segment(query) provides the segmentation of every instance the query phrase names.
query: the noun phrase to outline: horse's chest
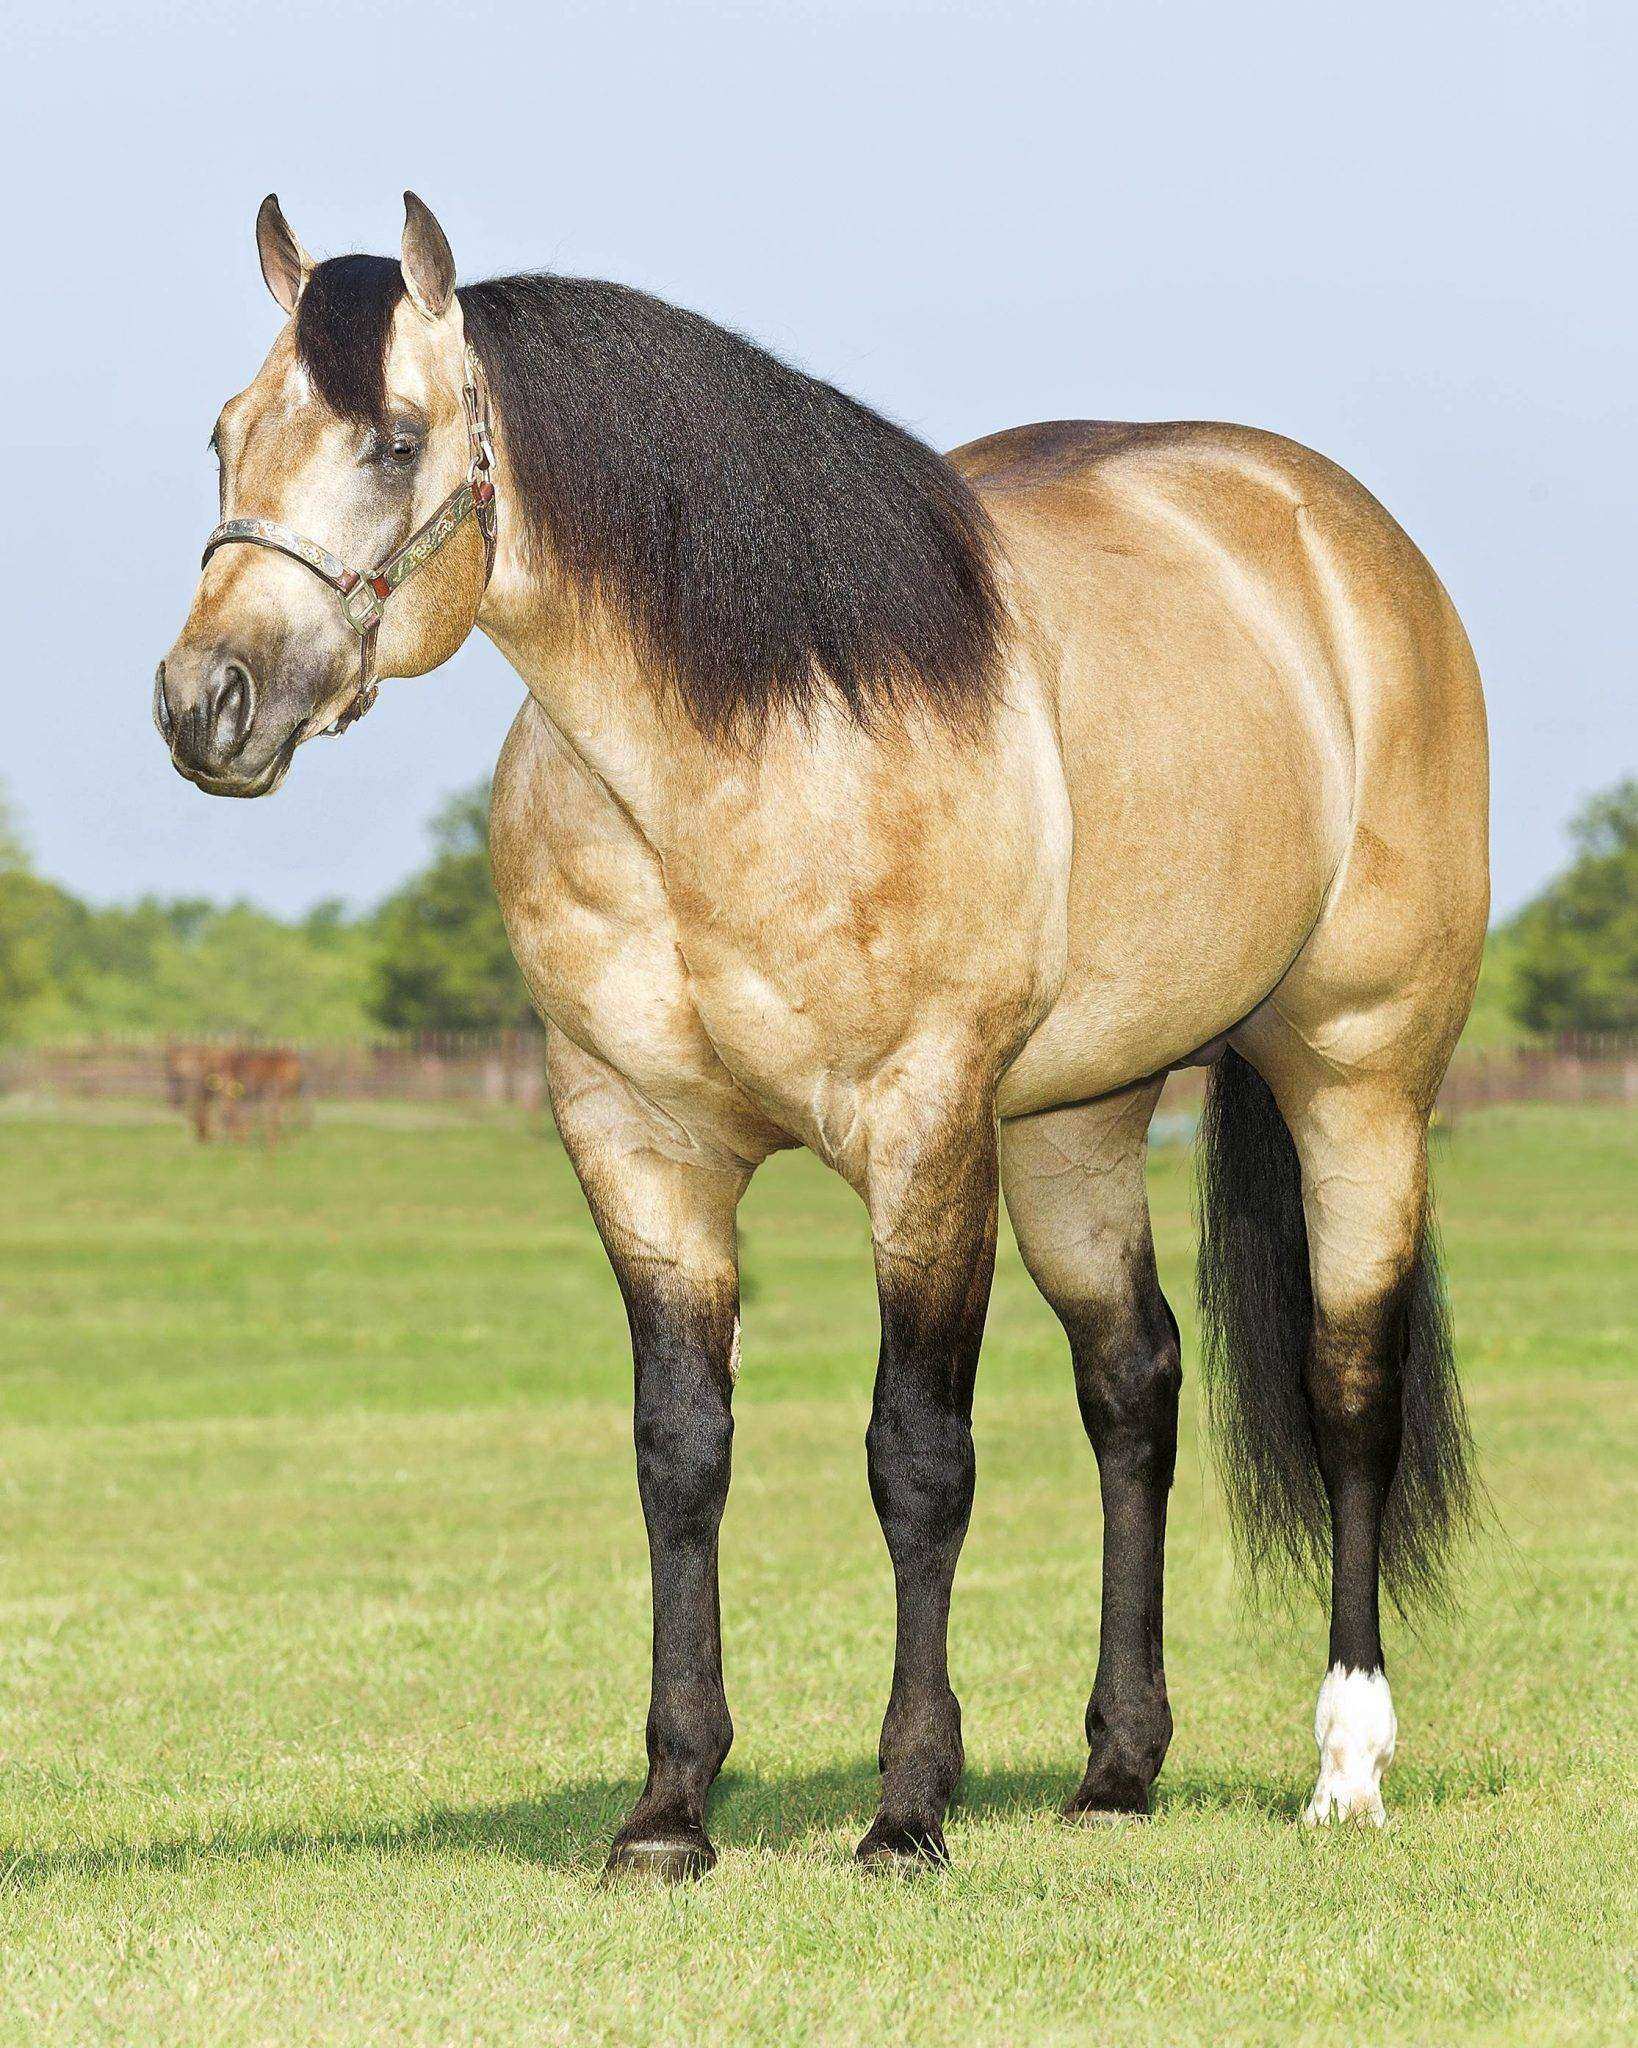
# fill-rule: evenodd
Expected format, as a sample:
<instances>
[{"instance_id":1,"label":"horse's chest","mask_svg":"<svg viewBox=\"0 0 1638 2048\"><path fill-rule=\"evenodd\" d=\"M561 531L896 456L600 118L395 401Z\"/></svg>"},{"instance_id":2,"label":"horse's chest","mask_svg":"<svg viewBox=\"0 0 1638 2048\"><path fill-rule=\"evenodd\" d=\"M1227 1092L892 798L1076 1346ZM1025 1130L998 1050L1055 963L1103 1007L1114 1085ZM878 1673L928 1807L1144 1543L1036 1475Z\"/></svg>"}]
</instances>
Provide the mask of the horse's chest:
<instances>
[{"instance_id":1,"label":"horse's chest","mask_svg":"<svg viewBox=\"0 0 1638 2048\"><path fill-rule=\"evenodd\" d=\"M813 1107L837 1065L852 1065L845 1010L820 1000L756 954L748 936L692 926L632 872L626 889L593 899L565 884L561 871L539 877L547 886L508 894L507 921L520 967L544 1016L702 1142L722 1142L743 1153L813 1136Z\"/></svg>"},{"instance_id":2,"label":"horse's chest","mask_svg":"<svg viewBox=\"0 0 1638 2048\"><path fill-rule=\"evenodd\" d=\"M491 850L497 894L517 962L542 1017L604 1063L643 1098L701 1142L721 1142L738 1151L766 1150L776 1140L762 1108L741 1086L706 1026L662 869L647 846L571 765L527 706L509 740L496 774L491 819Z\"/></svg>"},{"instance_id":3,"label":"horse's chest","mask_svg":"<svg viewBox=\"0 0 1638 2048\"><path fill-rule=\"evenodd\" d=\"M841 1161L862 1093L915 1042L943 1047L952 1064L997 1069L1044 1011L1061 977L1060 865L1043 857L1045 805L1033 802L1028 760L996 759L980 786L939 757L913 775L902 762L850 764L845 803L811 767L753 803L707 785L698 804L649 834L570 755L541 718L525 712L497 773L491 838L497 886L518 962L544 1015L650 1099L686 1121L748 1119Z\"/></svg>"}]
</instances>

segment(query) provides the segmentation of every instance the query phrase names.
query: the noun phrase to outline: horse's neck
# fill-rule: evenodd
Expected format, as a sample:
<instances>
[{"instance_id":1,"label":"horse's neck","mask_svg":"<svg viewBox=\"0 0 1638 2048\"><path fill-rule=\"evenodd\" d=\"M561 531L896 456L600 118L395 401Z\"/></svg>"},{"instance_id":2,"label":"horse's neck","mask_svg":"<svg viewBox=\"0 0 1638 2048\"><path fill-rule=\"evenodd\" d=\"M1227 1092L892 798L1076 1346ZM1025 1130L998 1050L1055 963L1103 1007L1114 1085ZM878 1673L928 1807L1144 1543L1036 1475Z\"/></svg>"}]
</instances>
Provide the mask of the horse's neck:
<instances>
[{"instance_id":1,"label":"horse's neck","mask_svg":"<svg viewBox=\"0 0 1638 2048\"><path fill-rule=\"evenodd\" d=\"M859 725L836 701L822 701L804 718L776 714L750 753L718 744L696 725L666 681L645 669L621 629L568 597L551 565L504 541L478 623L512 665L563 746L635 828L664 866L685 870L722 854L721 844L701 851L701 819L713 816L719 837L750 821L753 838L771 829L761 815L770 804L779 816L808 814L814 789L827 792L829 808L855 801L843 793L873 790L881 780L883 736ZM934 770L920 754L902 769L907 782L925 781ZM952 752L941 737L934 758L948 766Z\"/></svg>"},{"instance_id":2,"label":"horse's neck","mask_svg":"<svg viewBox=\"0 0 1638 2048\"><path fill-rule=\"evenodd\" d=\"M679 805L679 790L691 771L692 735L680 733L652 679L644 675L618 633L587 617L553 585L554 578L521 561L500 561L479 624L508 660L564 744L656 844Z\"/></svg>"}]
</instances>

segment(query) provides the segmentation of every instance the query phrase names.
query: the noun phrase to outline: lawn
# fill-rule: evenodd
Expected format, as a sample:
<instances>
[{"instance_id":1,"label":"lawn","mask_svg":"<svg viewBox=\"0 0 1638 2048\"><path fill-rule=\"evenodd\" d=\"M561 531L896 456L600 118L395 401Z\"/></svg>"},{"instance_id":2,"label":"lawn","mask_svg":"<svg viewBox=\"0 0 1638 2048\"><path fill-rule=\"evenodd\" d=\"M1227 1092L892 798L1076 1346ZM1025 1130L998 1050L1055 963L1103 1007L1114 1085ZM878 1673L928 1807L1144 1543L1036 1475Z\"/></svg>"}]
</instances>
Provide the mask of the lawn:
<instances>
[{"instance_id":1,"label":"lawn","mask_svg":"<svg viewBox=\"0 0 1638 2048\"><path fill-rule=\"evenodd\" d=\"M606 1840L639 1782L647 1668L647 1570L631 1460L624 1318L560 1149L524 1123L326 1120L282 1152L196 1148L168 1122L0 1119L0 2041L330 2042L1578 2042L1633 2039L1638 1901L1638 1424L1633 1416L1638 1115L1517 1108L1472 1117L1440 1141L1439 1179L1460 1346L1496 1522L1468 1575L1461 1617L1391 1637L1401 1736L1386 1832L1304 1833L1323 1617L1256 1619L1239 1598L1191 1387L1170 1544L1168 1665L1177 1731L1152 1825L1071 1831L1052 1816L1078 1775L1097 1614L1096 1490L1059 1332L1005 1247L979 1387L979 1501L957 1588L952 1643L970 1761L946 1873L907 1883L859 1872L848 1857L874 1806L874 1746L890 1661L890 1584L862 1465L875 1330L863 1218L850 1194L804 1158L774 1161L745 1205L745 1347L723 1572L727 1673L739 1736L712 1812L720 1869L681 1891L596 1887ZM1152 1173L1163 1277L1191 1345L1187 1161L1167 1151Z\"/></svg>"}]
</instances>

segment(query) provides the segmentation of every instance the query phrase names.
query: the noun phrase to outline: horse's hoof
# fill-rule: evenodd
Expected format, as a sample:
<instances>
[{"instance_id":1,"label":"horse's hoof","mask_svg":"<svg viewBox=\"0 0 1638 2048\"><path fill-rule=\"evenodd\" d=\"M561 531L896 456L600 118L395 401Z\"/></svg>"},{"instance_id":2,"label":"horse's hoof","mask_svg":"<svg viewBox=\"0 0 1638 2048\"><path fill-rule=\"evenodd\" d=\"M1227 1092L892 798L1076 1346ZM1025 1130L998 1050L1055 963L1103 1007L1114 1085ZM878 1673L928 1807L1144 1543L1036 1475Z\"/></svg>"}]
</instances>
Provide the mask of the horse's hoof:
<instances>
[{"instance_id":1,"label":"horse's hoof","mask_svg":"<svg viewBox=\"0 0 1638 2048\"><path fill-rule=\"evenodd\" d=\"M714 1868L717 1858L710 1842L702 1836L693 1838L639 1838L628 1841L617 1841L611 1850L600 1882L607 1885L629 1876L665 1883L681 1883L702 1878Z\"/></svg>"},{"instance_id":2,"label":"horse's hoof","mask_svg":"<svg viewBox=\"0 0 1638 2048\"><path fill-rule=\"evenodd\" d=\"M1136 1767L1129 1755L1121 1753L1125 1745L1111 1744L1095 1748L1076 1790L1060 1811L1066 1821L1088 1825L1148 1820L1151 1812L1151 1789L1155 1770Z\"/></svg>"},{"instance_id":3,"label":"horse's hoof","mask_svg":"<svg viewBox=\"0 0 1638 2048\"><path fill-rule=\"evenodd\" d=\"M1375 1784L1367 1783L1351 1790L1334 1788L1322 1780L1305 1808L1302 1816L1303 1824L1310 1829L1331 1826L1364 1825L1380 1829L1387 1825L1387 1816L1379 1790Z\"/></svg>"},{"instance_id":4,"label":"horse's hoof","mask_svg":"<svg viewBox=\"0 0 1638 2048\"><path fill-rule=\"evenodd\" d=\"M1102 1787L1079 1790L1061 1809L1063 1819L1070 1823L1084 1826L1143 1823L1151 1819L1151 1802L1147 1788L1124 1786L1119 1788Z\"/></svg>"},{"instance_id":5,"label":"horse's hoof","mask_svg":"<svg viewBox=\"0 0 1638 2048\"><path fill-rule=\"evenodd\" d=\"M1321 1760L1318 1780L1302 1819L1308 1827L1355 1822L1380 1828L1386 1821L1380 1783L1395 1754L1397 1724L1387 1680L1381 1670L1349 1669L1338 1663L1330 1669L1320 1690L1314 1729Z\"/></svg>"},{"instance_id":6,"label":"horse's hoof","mask_svg":"<svg viewBox=\"0 0 1638 2048\"><path fill-rule=\"evenodd\" d=\"M887 1821L879 1816L855 1851L856 1860L874 1870L913 1874L929 1870L949 1867L950 1859L939 1824L917 1825Z\"/></svg>"},{"instance_id":7,"label":"horse's hoof","mask_svg":"<svg viewBox=\"0 0 1638 2048\"><path fill-rule=\"evenodd\" d=\"M1094 1803L1084 1805L1072 1800L1061 1809L1062 1817L1067 1824L1083 1827L1106 1826L1135 1826L1147 1824L1152 1817L1148 1806L1128 1807Z\"/></svg>"}]
</instances>

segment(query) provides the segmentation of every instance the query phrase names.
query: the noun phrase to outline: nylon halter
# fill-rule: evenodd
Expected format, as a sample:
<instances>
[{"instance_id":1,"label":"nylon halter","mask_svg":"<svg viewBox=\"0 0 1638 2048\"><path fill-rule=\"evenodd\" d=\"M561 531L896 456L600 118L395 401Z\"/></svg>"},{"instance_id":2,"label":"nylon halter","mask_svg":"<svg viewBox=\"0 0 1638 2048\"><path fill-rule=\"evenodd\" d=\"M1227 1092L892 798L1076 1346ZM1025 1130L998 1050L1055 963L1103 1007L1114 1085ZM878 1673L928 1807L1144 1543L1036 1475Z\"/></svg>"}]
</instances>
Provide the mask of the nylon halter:
<instances>
[{"instance_id":1,"label":"nylon halter","mask_svg":"<svg viewBox=\"0 0 1638 2048\"><path fill-rule=\"evenodd\" d=\"M324 734L341 734L371 708L379 691L374 669L376 643L387 599L454 536L469 517L477 519L485 550L484 590L492 577L496 552L497 514L488 390L479 361L468 343L463 397L469 440L469 467L466 479L440 503L436 510L374 569L358 572L321 544L276 522L246 516L222 521L209 535L201 560L202 569L220 547L234 542L255 545L286 555L305 566L337 592L345 620L360 638L360 663L357 689Z\"/></svg>"}]
</instances>

